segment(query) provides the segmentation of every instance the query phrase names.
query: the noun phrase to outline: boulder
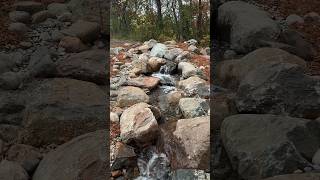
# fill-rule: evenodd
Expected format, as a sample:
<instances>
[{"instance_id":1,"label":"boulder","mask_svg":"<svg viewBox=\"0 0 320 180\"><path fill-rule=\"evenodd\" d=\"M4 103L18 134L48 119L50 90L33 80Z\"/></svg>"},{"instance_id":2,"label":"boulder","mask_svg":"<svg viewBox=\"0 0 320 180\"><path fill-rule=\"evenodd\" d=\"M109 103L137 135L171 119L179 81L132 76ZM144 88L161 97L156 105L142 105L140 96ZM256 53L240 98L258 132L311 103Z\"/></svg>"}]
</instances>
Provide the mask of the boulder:
<instances>
[{"instance_id":1,"label":"boulder","mask_svg":"<svg viewBox=\"0 0 320 180\"><path fill-rule=\"evenodd\" d=\"M108 161L107 161L109 154L107 154L107 139L108 131L104 130L97 131L80 136L60 146L54 150L45 155L43 160L40 163L33 176L33 180L54 180L58 179L60 180L83 179L96 179L98 180L107 179L108 176L106 172L107 165Z\"/></svg>"},{"instance_id":2,"label":"boulder","mask_svg":"<svg viewBox=\"0 0 320 180\"><path fill-rule=\"evenodd\" d=\"M177 146L181 146L182 153L179 155L175 155L178 161L171 161L173 169L188 169L209 170L210 158L210 116L203 116L205 117L200 117L189 119L181 119L177 122L175 131L173 133L174 138L177 139Z\"/></svg>"},{"instance_id":3,"label":"boulder","mask_svg":"<svg viewBox=\"0 0 320 180\"><path fill-rule=\"evenodd\" d=\"M159 129L156 117L153 113L151 106L145 103L139 103L130 107L123 112L120 119L120 129L121 133L120 135L122 140L127 143L131 142L135 142L140 144L144 144L149 143L153 140L157 138L158 133Z\"/></svg>"},{"instance_id":4,"label":"boulder","mask_svg":"<svg viewBox=\"0 0 320 180\"><path fill-rule=\"evenodd\" d=\"M62 38L59 44L59 47L61 47L65 49L65 52L72 53L78 53L86 50L88 47L84 44L82 42L78 37L73 37L67 36Z\"/></svg>"},{"instance_id":5,"label":"boulder","mask_svg":"<svg viewBox=\"0 0 320 180\"><path fill-rule=\"evenodd\" d=\"M183 52L183 50L179 48L174 48L169 50L165 53L164 58L165 58L172 61L175 60L176 57Z\"/></svg>"},{"instance_id":6,"label":"boulder","mask_svg":"<svg viewBox=\"0 0 320 180\"><path fill-rule=\"evenodd\" d=\"M166 64L166 60L162 58L155 57L151 57L148 61L147 64L149 71L154 72L155 72L159 71L161 66L165 64Z\"/></svg>"},{"instance_id":7,"label":"boulder","mask_svg":"<svg viewBox=\"0 0 320 180\"><path fill-rule=\"evenodd\" d=\"M9 31L14 32L18 34L21 34L22 35L28 32L30 29L23 23L15 22L17 23L11 23L8 28Z\"/></svg>"},{"instance_id":8,"label":"boulder","mask_svg":"<svg viewBox=\"0 0 320 180\"><path fill-rule=\"evenodd\" d=\"M252 114L241 114L228 117L224 120L221 129L221 135L223 143L234 169L236 169L241 178L246 179L259 179L269 177L280 174L292 173L297 169L311 166L307 159L312 158L313 154L317 151L320 142L319 140L320 136L319 131L320 125L318 122L305 119L265 114L264 115Z\"/></svg>"},{"instance_id":9,"label":"boulder","mask_svg":"<svg viewBox=\"0 0 320 180\"><path fill-rule=\"evenodd\" d=\"M210 88L207 82L204 80L196 76L192 76L187 79L179 81L178 83L178 87L182 89L186 94L188 96L199 95L205 97L209 96L210 94Z\"/></svg>"},{"instance_id":10,"label":"boulder","mask_svg":"<svg viewBox=\"0 0 320 180\"><path fill-rule=\"evenodd\" d=\"M286 21L287 25L300 24L304 24L304 19L300 16L296 14L293 14L289 15L286 19Z\"/></svg>"},{"instance_id":11,"label":"boulder","mask_svg":"<svg viewBox=\"0 0 320 180\"><path fill-rule=\"evenodd\" d=\"M163 58L166 53L167 49L168 50L167 46L161 43L158 43L154 45L150 53L150 56L155 57Z\"/></svg>"},{"instance_id":12,"label":"boulder","mask_svg":"<svg viewBox=\"0 0 320 180\"><path fill-rule=\"evenodd\" d=\"M24 73L16 72L6 72L0 75L0 88L6 90L15 90L19 88L24 79L26 75Z\"/></svg>"},{"instance_id":13,"label":"boulder","mask_svg":"<svg viewBox=\"0 0 320 180\"><path fill-rule=\"evenodd\" d=\"M293 174L281 175L269 178L263 179L266 180L318 180L320 177L320 173L304 173L302 174Z\"/></svg>"},{"instance_id":14,"label":"boulder","mask_svg":"<svg viewBox=\"0 0 320 180\"><path fill-rule=\"evenodd\" d=\"M57 73L56 75L60 77L67 77L80 80L86 81L93 82L100 85L104 85L107 84L107 73L106 69L107 61L106 55L104 50L88 50L90 51L86 51L76 54L74 54L70 56L63 61L60 61L57 66Z\"/></svg>"},{"instance_id":15,"label":"boulder","mask_svg":"<svg viewBox=\"0 0 320 180\"><path fill-rule=\"evenodd\" d=\"M44 7L40 2L28 1L18 1L16 2L15 2L13 6L14 6L14 8L18 11L23 11L27 12L31 14L33 14L40 11L44 9Z\"/></svg>"},{"instance_id":16,"label":"boulder","mask_svg":"<svg viewBox=\"0 0 320 180\"><path fill-rule=\"evenodd\" d=\"M300 66L294 64L282 63L275 63L266 65L251 71L241 82L237 92L236 105L239 112L244 113L254 113L261 114L259 113L274 114L283 114L295 117L302 117L308 119L315 119L320 116L320 94L318 90L320 87L320 78L311 76L304 74L304 69Z\"/></svg>"},{"instance_id":17,"label":"boulder","mask_svg":"<svg viewBox=\"0 0 320 180\"><path fill-rule=\"evenodd\" d=\"M48 10L43 10L45 11L41 11L36 13L32 15L32 23L40 23L46 21L48 17L49 18L52 17Z\"/></svg>"},{"instance_id":18,"label":"boulder","mask_svg":"<svg viewBox=\"0 0 320 180\"><path fill-rule=\"evenodd\" d=\"M48 48L44 46L41 46L36 49L34 53L30 56L30 60L27 69L27 75L31 77L49 77L53 75L56 71L56 64L52 61L51 56L51 55Z\"/></svg>"},{"instance_id":19,"label":"boulder","mask_svg":"<svg viewBox=\"0 0 320 180\"><path fill-rule=\"evenodd\" d=\"M318 149L316 153L314 155L312 159L312 163L315 164L320 165L320 149Z\"/></svg>"},{"instance_id":20,"label":"boulder","mask_svg":"<svg viewBox=\"0 0 320 180\"><path fill-rule=\"evenodd\" d=\"M7 159L11 161L19 163L29 174L32 174L33 173L40 162L42 158L42 154L35 148L31 146L20 144L16 144L12 146L11 146L7 152Z\"/></svg>"},{"instance_id":21,"label":"boulder","mask_svg":"<svg viewBox=\"0 0 320 180\"><path fill-rule=\"evenodd\" d=\"M47 8L49 13L54 16L57 17L63 14L63 13L70 12L68 9L68 6L66 4L62 3L52 3L50 4L49 4Z\"/></svg>"},{"instance_id":22,"label":"boulder","mask_svg":"<svg viewBox=\"0 0 320 180\"><path fill-rule=\"evenodd\" d=\"M192 76L195 76L199 74L200 76L200 70L199 70L192 64L188 62L180 62L178 65L178 70L180 70L182 74L182 78L186 79Z\"/></svg>"},{"instance_id":23,"label":"boulder","mask_svg":"<svg viewBox=\"0 0 320 180\"><path fill-rule=\"evenodd\" d=\"M143 77L133 78L126 81L124 85L131 86L133 86L141 88L146 88L150 90L155 88L160 83L160 79L155 77L150 77L147 76Z\"/></svg>"},{"instance_id":24,"label":"boulder","mask_svg":"<svg viewBox=\"0 0 320 180\"><path fill-rule=\"evenodd\" d=\"M98 23L80 20L79 20L73 24L67 29L60 31L64 34L70 36L75 36L79 38L85 43L89 43L95 41L98 37L100 32L100 28Z\"/></svg>"},{"instance_id":25,"label":"boulder","mask_svg":"<svg viewBox=\"0 0 320 180\"><path fill-rule=\"evenodd\" d=\"M123 143L119 142L116 143L115 158L111 166L111 170L113 171L116 170L127 169L131 167L131 168L136 166L137 162L137 156L134 150L134 148Z\"/></svg>"},{"instance_id":26,"label":"boulder","mask_svg":"<svg viewBox=\"0 0 320 180\"><path fill-rule=\"evenodd\" d=\"M106 102L106 94L102 89L93 83L70 79L56 78L35 82L26 90L27 100L26 108L24 112L23 126L25 129L21 136L20 142L37 147L54 143L59 144L63 143L77 136L100 129L105 128L107 123L105 110Z\"/></svg>"},{"instance_id":27,"label":"boulder","mask_svg":"<svg viewBox=\"0 0 320 180\"><path fill-rule=\"evenodd\" d=\"M233 49L239 53L247 53L256 49L260 46L260 40L267 40L271 41L276 39L280 32L280 27L275 21L271 19L271 15L255 6L245 2L239 1L230 1L221 5L218 10L218 28L225 34L221 35L225 40L229 40L231 44L231 49Z\"/></svg>"},{"instance_id":28,"label":"boulder","mask_svg":"<svg viewBox=\"0 0 320 180\"><path fill-rule=\"evenodd\" d=\"M11 71L11 69L13 69L18 64L18 60L20 62L22 59L21 54L17 53L12 53L8 54L4 53L0 53L0 74L4 73L5 72Z\"/></svg>"},{"instance_id":29,"label":"boulder","mask_svg":"<svg viewBox=\"0 0 320 180\"><path fill-rule=\"evenodd\" d=\"M306 62L302 59L294 55L290 54L283 50L274 48L260 48L248 54L240 59L223 61L217 65L216 70L217 77L225 87L236 88L239 84L242 79L251 71L269 63L287 63L296 64L302 67L302 68L306 68Z\"/></svg>"},{"instance_id":30,"label":"boulder","mask_svg":"<svg viewBox=\"0 0 320 180\"><path fill-rule=\"evenodd\" d=\"M142 74L143 73L146 74L150 73L151 68L149 68L148 62L149 58L148 54L144 54L146 53L139 55L137 59L133 59L133 62L132 60L131 65L135 68L140 70Z\"/></svg>"},{"instance_id":31,"label":"boulder","mask_svg":"<svg viewBox=\"0 0 320 180\"><path fill-rule=\"evenodd\" d=\"M9 17L12 22L16 22L27 23L30 21L30 14L28 12L22 11L13 11L9 13Z\"/></svg>"},{"instance_id":32,"label":"boulder","mask_svg":"<svg viewBox=\"0 0 320 180\"><path fill-rule=\"evenodd\" d=\"M192 118L201 116L206 115L209 109L210 109L209 104L207 101L208 100L197 98L181 98L179 102L179 107L185 119L186 118Z\"/></svg>"},{"instance_id":33,"label":"boulder","mask_svg":"<svg viewBox=\"0 0 320 180\"><path fill-rule=\"evenodd\" d=\"M18 163L5 160L2 160L0 164L0 177L5 180L29 180L29 177L27 173Z\"/></svg>"},{"instance_id":34,"label":"boulder","mask_svg":"<svg viewBox=\"0 0 320 180\"><path fill-rule=\"evenodd\" d=\"M126 107L134 105L134 104L142 102L149 103L149 97L141 88L130 86L126 86L121 88L120 87L117 98L118 105L121 107Z\"/></svg>"}]
</instances>

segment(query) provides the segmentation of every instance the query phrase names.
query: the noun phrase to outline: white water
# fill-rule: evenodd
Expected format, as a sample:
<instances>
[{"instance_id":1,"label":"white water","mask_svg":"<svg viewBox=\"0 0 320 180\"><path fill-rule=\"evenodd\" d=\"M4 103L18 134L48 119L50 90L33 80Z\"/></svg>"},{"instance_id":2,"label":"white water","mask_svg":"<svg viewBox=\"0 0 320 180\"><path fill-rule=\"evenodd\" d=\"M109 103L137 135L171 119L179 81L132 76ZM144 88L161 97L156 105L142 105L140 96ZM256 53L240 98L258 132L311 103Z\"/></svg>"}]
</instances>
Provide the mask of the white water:
<instances>
[{"instance_id":1,"label":"white water","mask_svg":"<svg viewBox=\"0 0 320 180\"><path fill-rule=\"evenodd\" d=\"M142 158L138 158L138 165L140 173L140 176L134 180L167 180L169 177L170 170L169 165L169 160L166 155L162 153L158 154L159 153L152 152L152 155L150 159L148 160L146 160Z\"/></svg>"}]
</instances>

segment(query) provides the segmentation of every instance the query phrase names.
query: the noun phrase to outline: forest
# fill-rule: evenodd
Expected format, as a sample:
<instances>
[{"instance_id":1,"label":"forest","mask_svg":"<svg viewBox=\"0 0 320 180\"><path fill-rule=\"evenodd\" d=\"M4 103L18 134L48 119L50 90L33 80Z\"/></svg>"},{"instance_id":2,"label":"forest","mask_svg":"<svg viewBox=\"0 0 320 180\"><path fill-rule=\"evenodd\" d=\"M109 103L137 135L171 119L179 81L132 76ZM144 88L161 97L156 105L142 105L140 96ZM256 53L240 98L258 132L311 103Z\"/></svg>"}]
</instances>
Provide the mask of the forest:
<instances>
[{"instance_id":1,"label":"forest","mask_svg":"<svg viewBox=\"0 0 320 180\"><path fill-rule=\"evenodd\" d=\"M209 43L210 25L210 4L208 0L112 0L111 7L111 37L116 38L121 38L145 41L143 40L156 39L161 41L172 40L181 41L191 39L196 39L201 44L205 45Z\"/></svg>"}]
</instances>

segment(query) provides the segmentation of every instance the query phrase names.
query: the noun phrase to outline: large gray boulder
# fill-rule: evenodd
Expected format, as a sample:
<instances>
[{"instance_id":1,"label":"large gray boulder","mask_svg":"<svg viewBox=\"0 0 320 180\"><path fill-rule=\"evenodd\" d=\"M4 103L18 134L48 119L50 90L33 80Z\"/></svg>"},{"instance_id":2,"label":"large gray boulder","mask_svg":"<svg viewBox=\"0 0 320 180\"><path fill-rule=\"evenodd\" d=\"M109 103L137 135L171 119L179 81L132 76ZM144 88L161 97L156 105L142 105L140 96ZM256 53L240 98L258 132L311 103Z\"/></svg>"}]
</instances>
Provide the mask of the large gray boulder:
<instances>
[{"instance_id":1,"label":"large gray boulder","mask_svg":"<svg viewBox=\"0 0 320 180\"><path fill-rule=\"evenodd\" d=\"M108 161L107 146L107 141L108 131L104 130L97 131L80 136L60 146L56 149L52 151L45 155L43 160L40 163L33 176L33 180L57 180L55 179L64 180L89 179L102 180L107 179L107 175L106 171Z\"/></svg>"},{"instance_id":2,"label":"large gray boulder","mask_svg":"<svg viewBox=\"0 0 320 180\"><path fill-rule=\"evenodd\" d=\"M99 36L100 30L100 26L98 23L94 22L85 21L81 20L79 20L73 24L67 29L60 31L64 34L70 36L74 36L80 38L82 42L89 43L95 41Z\"/></svg>"},{"instance_id":3,"label":"large gray boulder","mask_svg":"<svg viewBox=\"0 0 320 180\"><path fill-rule=\"evenodd\" d=\"M1 179L8 180L28 180L29 178L28 174L27 173L18 163L5 160L2 160L0 164L0 175Z\"/></svg>"},{"instance_id":4,"label":"large gray boulder","mask_svg":"<svg viewBox=\"0 0 320 180\"><path fill-rule=\"evenodd\" d=\"M266 65L251 71L241 82L237 92L236 105L239 112L246 113L254 113L283 114L295 117L301 117L309 119L317 119L320 115L320 78L316 76L304 75L304 69L297 65L285 63L275 63Z\"/></svg>"},{"instance_id":5,"label":"large gray boulder","mask_svg":"<svg viewBox=\"0 0 320 180\"><path fill-rule=\"evenodd\" d=\"M106 68L107 64L106 55L104 50L88 50L90 51L85 51L80 53L74 54L70 56L63 61L60 61L57 66L57 73L56 75L60 77L66 77L80 80L85 81L93 82L97 84L102 85L107 84L107 73Z\"/></svg>"},{"instance_id":6,"label":"large gray boulder","mask_svg":"<svg viewBox=\"0 0 320 180\"><path fill-rule=\"evenodd\" d=\"M149 103L149 96L140 88L132 86L125 86L120 89L118 93L117 102L120 107L126 107L134 105L134 104L142 102Z\"/></svg>"},{"instance_id":7,"label":"large gray boulder","mask_svg":"<svg viewBox=\"0 0 320 180\"><path fill-rule=\"evenodd\" d=\"M168 48L165 44L159 43L158 43L154 45L150 53L150 56L155 57L163 58L165 55L168 49Z\"/></svg>"},{"instance_id":8,"label":"large gray boulder","mask_svg":"<svg viewBox=\"0 0 320 180\"><path fill-rule=\"evenodd\" d=\"M57 78L49 79L34 83L30 88L26 90L27 101L26 108L24 112L23 126L26 131L22 133L20 141L26 144L32 145L37 147L40 146L54 143L59 144L66 142L74 137L106 127L106 119L107 115L105 111L106 103L106 95L101 88L93 83L71 79Z\"/></svg>"},{"instance_id":9,"label":"large gray boulder","mask_svg":"<svg viewBox=\"0 0 320 180\"><path fill-rule=\"evenodd\" d=\"M319 137L320 139L320 125L318 122L305 119L273 115L242 114L228 117L223 122L221 129L221 136L225 147L234 169L236 169L241 178L248 179L259 179L269 177L280 174L292 173L297 169L311 166L307 159L310 159L317 150L320 144Z\"/></svg>"},{"instance_id":10,"label":"large gray boulder","mask_svg":"<svg viewBox=\"0 0 320 180\"><path fill-rule=\"evenodd\" d=\"M269 63L283 63L281 62L287 63L296 64L302 67L302 68L306 68L306 62L302 59L283 50L275 48L260 48L248 54L240 59L223 61L217 65L216 70L217 77L225 87L229 87L236 88L239 84L242 79L251 71L259 67Z\"/></svg>"},{"instance_id":11,"label":"large gray boulder","mask_svg":"<svg viewBox=\"0 0 320 180\"><path fill-rule=\"evenodd\" d=\"M225 33L226 39L230 41L231 45L231 48L240 53L247 53L259 47L262 40L268 40L272 41L276 39L280 32L280 27L271 17L266 11L261 10L257 7L248 3L240 1L231 1L225 3L219 7L218 12L218 24L221 31Z\"/></svg>"}]
</instances>

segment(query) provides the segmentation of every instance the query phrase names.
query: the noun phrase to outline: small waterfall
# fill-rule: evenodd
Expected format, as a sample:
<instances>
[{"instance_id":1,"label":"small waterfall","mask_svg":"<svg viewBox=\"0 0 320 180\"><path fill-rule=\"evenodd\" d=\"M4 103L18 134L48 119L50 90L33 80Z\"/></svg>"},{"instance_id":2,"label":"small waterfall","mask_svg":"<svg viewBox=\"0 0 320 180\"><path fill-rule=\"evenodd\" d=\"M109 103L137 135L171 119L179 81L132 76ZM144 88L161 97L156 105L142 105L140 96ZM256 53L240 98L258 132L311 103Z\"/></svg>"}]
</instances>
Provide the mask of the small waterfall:
<instances>
[{"instance_id":1,"label":"small waterfall","mask_svg":"<svg viewBox=\"0 0 320 180\"><path fill-rule=\"evenodd\" d=\"M142 157L138 158L138 165L140 173L140 176L134 180L168 180L170 175L170 169L169 164L170 164L169 160L165 154L163 153L158 153L156 152L152 149L150 149L146 154L142 154Z\"/></svg>"},{"instance_id":2,"label":"small waterfall","mask_svg":"<svg viewBox=\"0 0 320 180\"><path fill-rule=\"evenodd\" d=\"M175 87L176 85L176 80L174 76L170 74L170 68L168 66L164 65L163 65L158 72L152 74L151 76L159 78L161 83L160 89L162 89L164 93L168 93L176 89Z\"/></svg>"}]
</instances>

